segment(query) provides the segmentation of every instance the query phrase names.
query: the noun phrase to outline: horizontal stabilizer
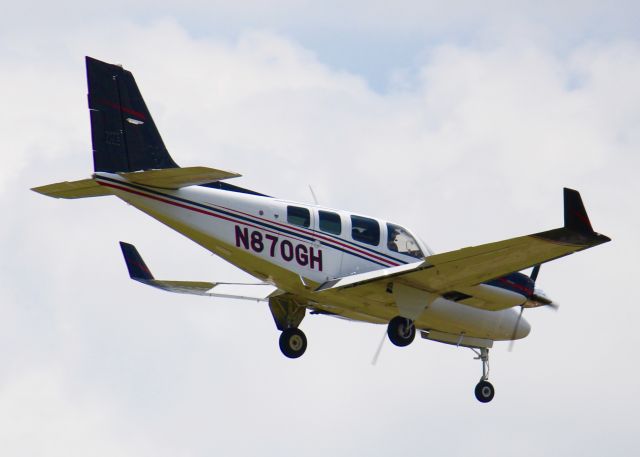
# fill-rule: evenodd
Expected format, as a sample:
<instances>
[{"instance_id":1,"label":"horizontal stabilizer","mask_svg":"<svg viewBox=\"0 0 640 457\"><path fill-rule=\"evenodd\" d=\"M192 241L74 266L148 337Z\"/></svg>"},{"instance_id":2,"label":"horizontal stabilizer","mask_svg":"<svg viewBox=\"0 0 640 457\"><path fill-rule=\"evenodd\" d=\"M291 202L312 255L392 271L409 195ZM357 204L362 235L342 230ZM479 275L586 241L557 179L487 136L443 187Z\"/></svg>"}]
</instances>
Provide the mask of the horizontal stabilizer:
<instances>
[{"instance_id":1,"label":"horizontal stabilizer","mask_svg":"<svg viewBox=\"0 0 640 457\"><path fill-rule=\"evenodd\" d=\"M55 198L73 199L111 195L111 193L107 188L100 185L92 179L83 179L85 180L71 181L72 182L66 181L32 188L31 190L41 194Z\"/></svg>"},{"instance_id":2,"label":"horizontal stabilizer","mask_svg":"<svg viewBox=\"0 0 640 457\"><path fill-rule=\"evenodd\" d=\"M206 167L186 167L182 168L171 168L132 172L119 173L119 175L131 182L145 186L167 189L178 189L184 187L209 183L241 176L240 174Z\"/></svg>"},{"instance_id":3,"label":"horizontal stabilizer","mask_svg":"<svg viewBox=\"0 0 640 457\"><path fill-rule=\"evenodd\" d=\"M156 280L134 245L120 241L120 244L131 279L156 288L167 291L177 293L199 295L215 297L260 301L268 301L268 296L276 290L272 285L264 283L227 283L215 282L193 281ZM215 293L211 291L218 285L259 286L266 286L268 289L262 297L240 295Z\"/></svg>"}]
</instances>

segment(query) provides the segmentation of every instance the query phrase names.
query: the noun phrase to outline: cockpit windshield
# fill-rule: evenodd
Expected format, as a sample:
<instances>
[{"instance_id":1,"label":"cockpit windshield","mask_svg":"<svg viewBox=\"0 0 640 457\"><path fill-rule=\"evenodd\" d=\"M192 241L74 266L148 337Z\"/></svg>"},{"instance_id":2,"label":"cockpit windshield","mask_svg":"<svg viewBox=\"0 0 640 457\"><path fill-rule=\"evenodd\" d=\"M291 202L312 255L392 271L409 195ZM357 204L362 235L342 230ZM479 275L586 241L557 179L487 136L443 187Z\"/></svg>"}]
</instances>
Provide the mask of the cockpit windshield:
<instances>
[{"instance_id":1,"label":"cockpit windshield","mask_svg":"<svg viewBox=\"0 0 640 457\"><path fill-rule=\"evenodd\" d=\"M387 246L389 250L417 258L423 258L424 256L418 244L413 236L405 229L395 224L387 223Z\"/></svg>"}]
</instances>

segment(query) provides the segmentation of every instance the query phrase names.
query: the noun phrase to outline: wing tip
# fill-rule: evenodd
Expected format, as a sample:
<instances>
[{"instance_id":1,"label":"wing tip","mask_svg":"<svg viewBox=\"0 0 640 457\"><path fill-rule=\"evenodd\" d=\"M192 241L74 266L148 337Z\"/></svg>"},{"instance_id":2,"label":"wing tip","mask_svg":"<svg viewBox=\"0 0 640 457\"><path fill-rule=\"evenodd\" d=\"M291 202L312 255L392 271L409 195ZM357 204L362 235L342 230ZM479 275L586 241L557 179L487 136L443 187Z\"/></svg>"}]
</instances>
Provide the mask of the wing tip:
<instances>
[{"instance_id":1,"label":"wing tip","mask_svg":"<svg viewBox=\"0 0 640 457\"><path fill-rule=\"evenodd\" d=\"M154 278L151 272L142 258L135 246L132 244L121 241L119 243L123 254L130 278L136 280L153 280Z\"/></svg>"},{"instance_id":2,"label":"wing tip","mask_svg":"<svg viewBox=\"0 0 640 457\"><path fill-rule=\"evenodd\" d=\"M563 191L564 201L564 224L566 228L585 234L590 234L594 233L591 223L582 200L580 193L576 190L564 187Z\"/></svg>"}]
</instances>

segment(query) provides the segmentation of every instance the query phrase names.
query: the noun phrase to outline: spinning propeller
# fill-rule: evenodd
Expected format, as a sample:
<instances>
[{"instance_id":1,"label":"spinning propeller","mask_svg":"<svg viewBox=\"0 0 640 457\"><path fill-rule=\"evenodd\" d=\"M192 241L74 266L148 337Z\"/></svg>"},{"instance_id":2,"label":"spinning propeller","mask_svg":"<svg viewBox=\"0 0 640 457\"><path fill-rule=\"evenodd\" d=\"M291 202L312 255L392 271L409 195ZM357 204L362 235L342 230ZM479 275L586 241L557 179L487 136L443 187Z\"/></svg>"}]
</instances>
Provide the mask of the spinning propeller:
<instances>
[{"instance_id":1,"label":"spinning propeller","mask_svg":"<svg viewBox=\"0 0 640 457\"><path fill-rule=\"evenodd\" d=\"M551 307L553 310L557 310L559 306L551 300L545 296L543 292L535 289L535 285L540 269L540 263L533 268L530 277L532 284L532 292L527 301L521 306L521 310L515 324L511 339L509 345L509 352L513 351L515 340L525 307L530 308L534 307L547 306Z\"/></svg>"},{"instance_id":2,"label":"spinning propeller","mask_svg":"<svg viewBox=\"0 0 640 457\"><path fill-rule=\"evenodd\" d=\"M376 351L372 360L371 364L374 366L376 365L378 359L385 342L387 338L387 332L385 328L385 331Z\"/></svg>"}]
</instances>

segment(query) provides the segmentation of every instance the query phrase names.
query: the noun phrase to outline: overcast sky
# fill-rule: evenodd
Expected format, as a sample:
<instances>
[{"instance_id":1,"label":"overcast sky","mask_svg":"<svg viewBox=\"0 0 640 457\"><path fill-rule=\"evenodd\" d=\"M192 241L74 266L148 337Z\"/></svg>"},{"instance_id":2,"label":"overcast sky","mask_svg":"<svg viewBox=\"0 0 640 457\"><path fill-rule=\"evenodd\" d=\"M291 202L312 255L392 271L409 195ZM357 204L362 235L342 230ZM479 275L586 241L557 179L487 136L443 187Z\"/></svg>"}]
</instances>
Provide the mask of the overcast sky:
<instances>
[{"instance_id":1,"label":"overcast sky","mask_svg":"<svg viewBox=\"0 0 640 457\"><path fill-rule=\"evenodd\" d=\"M443 455L464 456L637 455L637 425L640 419L636 282L638 277L640 168L640 7L633 1L502 2L262 1L110 1L94 5L87 1L7 2L0 16L0 198L0 313L0 453L9 456L196 456L229 455L333 456ZM470 350L419 340L406 349L386 345L375 368L369 364L385 328L310 315L301 323L310 343L302 359L286 360L277 347L278 334L266 305L168 294L129 281L117 241L134 242L158 278L193 280L244 280L246 275L113 197L60 202L28 191L34 186L89 177L92 166L84 55L123 65L133 72L169 149L178 164L212 166L243 174L235 183L290 200L311 201L310 183L322 204L384 218L413 228L437 253L561 226L563 186L580 189L595 229L613 238L614 242L543 265L537 284L562 305L557 314L545 308L525 311L533 331L509 353L506 343L497 343L491 355L495 401L483 406L472 395L482 369Z\"/></svg>"}]
</instances>

